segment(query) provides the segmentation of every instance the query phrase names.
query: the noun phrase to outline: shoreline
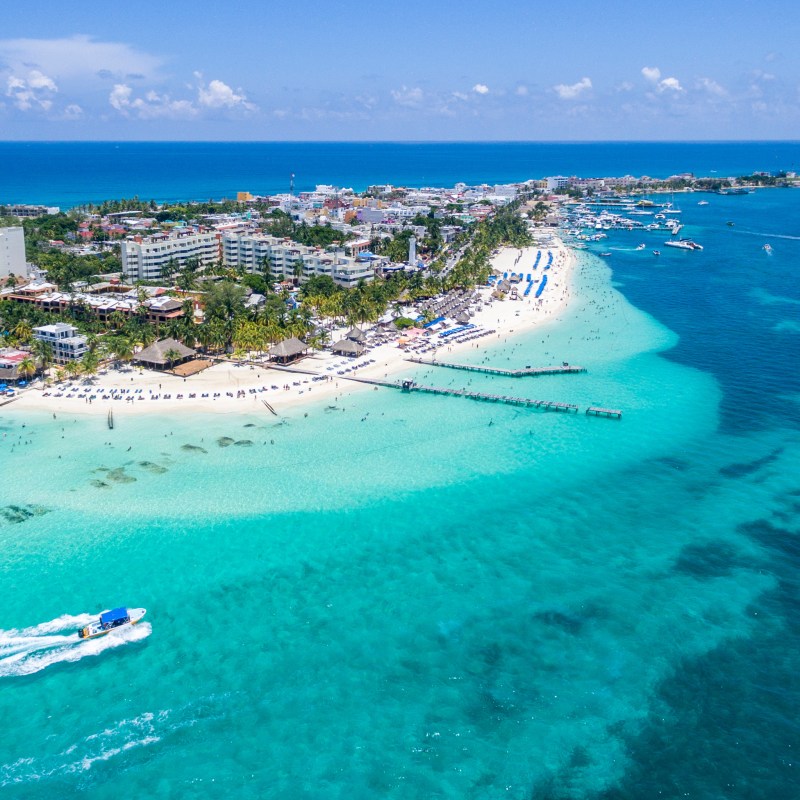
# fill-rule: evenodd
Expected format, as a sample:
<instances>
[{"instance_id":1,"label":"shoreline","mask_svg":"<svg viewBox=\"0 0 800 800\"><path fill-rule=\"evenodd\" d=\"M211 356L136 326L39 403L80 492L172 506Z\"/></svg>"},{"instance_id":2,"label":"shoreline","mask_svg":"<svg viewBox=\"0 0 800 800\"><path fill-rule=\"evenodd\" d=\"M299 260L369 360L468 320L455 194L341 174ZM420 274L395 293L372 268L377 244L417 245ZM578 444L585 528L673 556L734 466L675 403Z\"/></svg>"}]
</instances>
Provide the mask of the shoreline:
<instances>
[{"instance_id":1,"label":"shoreline","mask_svg":"<svg viewBox=\"0 0 800 800\"><path fill-rule=\"evenodd\" d=\"M369 364L353 371L354 378L390 380L415 366L407 359L412 354L401 348L396 340L373 348L360 358L339 357L327 352L314 352L288 368L229 362L217 364L189 378L129 366L118 369L109 368L90 379L80 379L46 387L32 387L1 409L8 416L32 411L94 415L112 410L119 415L157 413L196 413L239 414L265 410L262 400L272 405L277 413L318 400L329 399L375 388L336 373L344 368L370 360ZM551 245L525 248L503 248L491 259L492 268L499 272L529 271L537 250L553 251L553 263L549 270L547 287L538 301L532 297L489 301L492 289L486 286L477 287L484 305L469 321L482 329L493 332L474 341L448 342L433 334L428 341L442 344L425 357L451 358L460 353L478 352L510 336L518 336L552 321L573 299L576 253L557 237ZM64 396L71 386L75 397ZM545 273L540 267L535 274L539 277ZM110 398L112 388L118 398Z\"/></svg>"}]
</instances>

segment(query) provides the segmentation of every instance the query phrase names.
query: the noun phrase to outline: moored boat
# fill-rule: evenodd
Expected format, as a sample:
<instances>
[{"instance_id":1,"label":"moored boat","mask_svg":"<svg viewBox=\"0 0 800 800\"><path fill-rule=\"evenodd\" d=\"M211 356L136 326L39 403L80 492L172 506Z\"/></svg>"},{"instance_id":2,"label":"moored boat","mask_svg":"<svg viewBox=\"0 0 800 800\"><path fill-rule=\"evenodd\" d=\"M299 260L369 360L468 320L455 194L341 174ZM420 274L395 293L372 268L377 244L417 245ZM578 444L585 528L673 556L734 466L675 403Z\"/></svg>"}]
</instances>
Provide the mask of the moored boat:
<instances>
[{"instance_id":1,"label":"moored boat","mask_svg":"<svg viewBox=\"0 0 800 800\"><path fill-rule=\"evenodd\" d=\"M134 608L120 607L102 613L97 621L80 629L79 634L80 639L87 639L99 637L119 628L138 623L146 615L146 608Z\"/></svg>"}]
</instances>

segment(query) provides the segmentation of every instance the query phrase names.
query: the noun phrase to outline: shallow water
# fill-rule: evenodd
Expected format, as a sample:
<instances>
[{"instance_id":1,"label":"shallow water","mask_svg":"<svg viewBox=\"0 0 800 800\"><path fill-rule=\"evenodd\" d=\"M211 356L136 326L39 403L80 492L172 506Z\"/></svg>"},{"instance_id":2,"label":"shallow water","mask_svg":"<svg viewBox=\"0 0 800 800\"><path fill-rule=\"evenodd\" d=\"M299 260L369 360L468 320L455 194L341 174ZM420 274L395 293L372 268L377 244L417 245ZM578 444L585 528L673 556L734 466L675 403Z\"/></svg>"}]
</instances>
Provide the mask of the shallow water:
<instances>
[{"instance_id":1,"label":"shallow water","mask_svg":"<svg viewBox=\"0 0 800 800\"><path fill-rule=\"evenodd\" d=\"M770 259L738 229L777 230L776 208L796 220L797 195L777 192L719 201L731 206L683 210L706 250L695 260L627 253L639 240L613 240L613 271L590 253L581 254L573 304L557 323L495 345L492 361L506 367L567 362L586 365L587 374L512 379L425 368L411 371L420 382L624 409L621 421L548 413L443 397L376 391L291 411L280 423L270 416L119 419L112 433L102 419L2 416L0 507L16 507L0 525L3 552L0 621L0 783L8 797L382 797L523 798L791 797L798 740L797 513L800 508L800 454L792 334L775 326L797 315L796 244L786 239ZM102 652L80 652L60 614L93 614L118 603L146 606L148 627ZM221 447L220 438L252 440L251 447ZM767 392L782 392L782 402L764 406ZM736 212L736 236L724 224Z\"/></svg>"}]
</instances>

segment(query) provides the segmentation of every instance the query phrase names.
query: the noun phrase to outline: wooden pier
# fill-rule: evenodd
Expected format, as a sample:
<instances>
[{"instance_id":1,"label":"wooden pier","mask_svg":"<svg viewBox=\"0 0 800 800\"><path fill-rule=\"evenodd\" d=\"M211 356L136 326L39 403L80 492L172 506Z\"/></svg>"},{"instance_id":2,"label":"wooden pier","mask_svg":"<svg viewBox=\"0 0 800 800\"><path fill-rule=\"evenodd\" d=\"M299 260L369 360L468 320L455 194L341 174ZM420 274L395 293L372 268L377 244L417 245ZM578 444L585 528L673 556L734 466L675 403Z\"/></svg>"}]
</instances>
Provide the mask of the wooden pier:
<instances>
[{"instance_id":1,"label":"wooden pier","mask_svg":"<svg viewBox=\"0 0 800 800\"><path fill-rule=\"evenodd\" d=\"M566 403L525 398L482 393L465 390L420 385L413 381L394 382L363 378L350 377L346 378L352 381L390 388L400 389L405 392L416 392L446 396L452 396L481 401L552 411L568 413L578 413L579 409L577 405Z\"/></svg>"},{"instance_id":2,"label":"wooden pier","mask_svg":"<svg viewBox=\"0 0 800 800\"><path fill-rule=\"evenodd\" d=\"M516 377L550 375L585 373L586 369L582 367L565 364L561 366L541 367L527 367L515 370L484 366L441 361L416 357L408 357L407 361L418 364L497 375L508 377Z\"/></svg>"},{"instance_id":3,"label":"wooden pier","mask_svg":"<svg viewBox=\"0 0 800 800\"><path fill-rule=\"evenodd\" d=\"M598 416L621 419L622 414L621 410L598 407L592 407L587 408L585 413L589 416Z\"/></svg>"}]
</instances>

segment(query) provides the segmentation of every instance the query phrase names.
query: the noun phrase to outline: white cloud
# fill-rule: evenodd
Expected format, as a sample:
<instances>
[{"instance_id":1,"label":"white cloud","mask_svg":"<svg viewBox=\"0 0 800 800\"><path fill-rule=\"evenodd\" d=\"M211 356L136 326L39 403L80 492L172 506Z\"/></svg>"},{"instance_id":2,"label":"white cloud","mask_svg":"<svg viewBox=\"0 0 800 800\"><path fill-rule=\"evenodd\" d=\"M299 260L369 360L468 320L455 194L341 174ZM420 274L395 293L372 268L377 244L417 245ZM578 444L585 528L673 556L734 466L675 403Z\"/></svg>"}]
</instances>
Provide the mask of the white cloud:
<instances>
[{"instance_id":1,"label":"white cloud","mask_svg":"<svg viewBox=\"0 0 800 800\"><path fill-rule=\"evenodd\" d=\"M109 96L109 104L124 116L135 116L141 119L168 118L179 119L187 119L197 116L198 110L190 100L174 100L167 94L159 94L153 90L147 91L143 97L133 97L133 91L131 87L124 84L115 84Z\"/></svg>"},{"instance_id":2,"label":"white cloud","mask_svg":"<svg viewBox=\"0 0 800 800\"><path fill-rule=\"evenodd\" d=\"M200 106L213 109L227 108L228 109L239 108L251 111L256 110L256 106L248 101L241 89L235 91L221 80L213 79L205 86L201 83L198 89L198 102Z\"/></svg>"},{"instance_id":3,"label":"white cloud","mask_svg":"<svg viewBox=\"0 0 800 800\"><path fill-rule=\"evenodd\" d=\"M657 88L659 92L670 91L677 92L679 93L685 91L676 77L669 77L660 81Z\"/></svg>"},{"instance_id":4,"label":"white cloud","mask_svg":"<svg viewBox=\"0 0 800 800\"><path fill-rule=\"evenodd\" d=\"M31 69L23 76L12 74L7 79L6 96L12 99L13 103L19 110L26 111L33 109L49 111L52 106L52 96L59 91L54 80L37 69Z\"/></svg>"},{"instance_id":5,"label":"white cloud","mask_svg":"<svg viewBox=\"0 0 800 800\"><path fill-rule=\"evenodd\" d=\"M139 77L152 80L156 77L165 59L137 50L129 44L118 42L100 42L86 35L78 35L67 38L53 39L41 39L25 38L0 40L0 63L4 63L7 69L17 74L27 68L34 68L59 80L85 79L89 77L121 80Z\"/></svg>"},{"instance_id":6,"label":"white cloud","mask_svg":"<svg viewBox=\"0 0 800 800\"><path fill-rule=\"evenodd\" d=\"M575 99L584 92L592 88L592 82L587 76L576 83L571 85L561 84L554 86L553 90L558 94L561 99Z\"/></svg>"},{"instance_id":7,"label":"white cloud","mask_svg":"<svg viewBox=\"0 0 800 800\"><path fill-rule=\"evenodd\" d=\"M476 93L481 95L485 95L489 93L489 88L487 85L478 83L478 84L474 85L472 90Z\"/></svg>"},{"instance_id":8,"label":"white cloud","mask_svg":"<svg viewBox=\"0 0 800 800\"><path fill-rule=\"evenodd\" d=\"M724 97L728 94L727 90L714 80L706 77L700 77L697 82L697 88L705 91L709 94L720 97Z\"/></svg>"},{"instance_id":9,"label":"white cloud","mask_svg":"<svg viewBox=\"0 0 800 800\"><path fill-rule=\"evenodd\" d=\"M466 101L469 99L467 94L457 91L452 92L452 97L461 101Z\"/></svg>"},{"instance_id":10,"label":"white cloud","mask_svg":"<svg viewBox=\"0 0 800 800\"><path fill-rule=\"evenodd\" d=\"M648 67L646 66L642 68L641 73L647 81L654 83L658 82L661 76L661 70L657 67Z\"/></svg>"},{"instance_id":11,"label":"white cloud","mask_svg":"<svg viewBox=\"0 0 800 800\"><path fill-rule=\"evenodd\" d=\"M528 87L524 85L518 85L514 93L518 96L527 96L529 92Z\"/></svg>"},{"instance_id":12,"label":"white cloud","mask_svg":"<svg viewBox=\"0 0 800 800\"><path fill-rule=\"evenodd\" d=\"M63 113L64 118L70 120L80 119L83 115L83 109L78 105L73 103L66 106Z\"/></svg>"},{"instance_id":13,"label":"white cloud","mask_svg":"<svg viewBox=\"0 0 800 800\"><path fill-rule=\"evenodd\" d=\"M403 86L400 90L391 90L391 95L394 101L399 105L412 108L420 107L424 96L422 89L418 87L410 88Z\"/></svg>"},{"instance_id":14,"label":"white cloud","mask_svg":"<svg viewBox=\"0 0 800 800\"><path fill-rule=\"evenodd\" d=\"M619 84L615 89L619 92L628 92L632 91L635 87L631 82L627 81L623 81L623 82Z\"/></svg>"}]
</instances>

